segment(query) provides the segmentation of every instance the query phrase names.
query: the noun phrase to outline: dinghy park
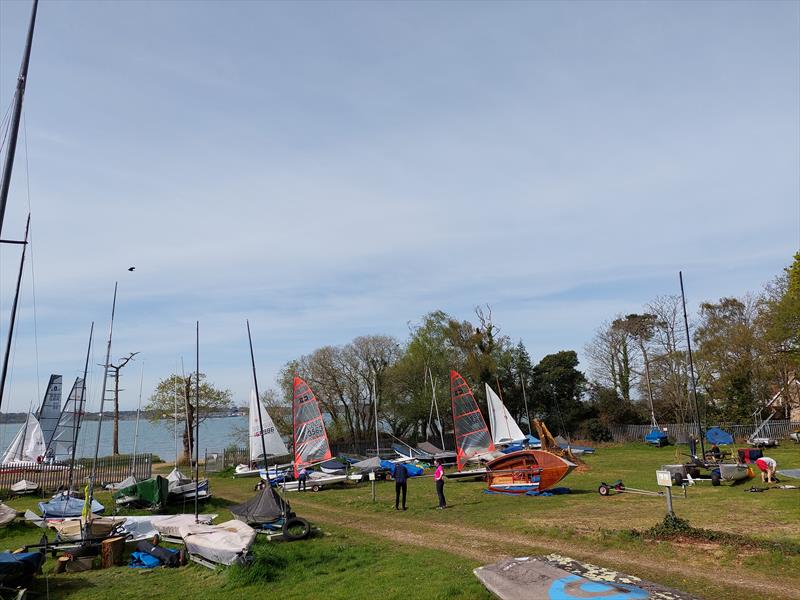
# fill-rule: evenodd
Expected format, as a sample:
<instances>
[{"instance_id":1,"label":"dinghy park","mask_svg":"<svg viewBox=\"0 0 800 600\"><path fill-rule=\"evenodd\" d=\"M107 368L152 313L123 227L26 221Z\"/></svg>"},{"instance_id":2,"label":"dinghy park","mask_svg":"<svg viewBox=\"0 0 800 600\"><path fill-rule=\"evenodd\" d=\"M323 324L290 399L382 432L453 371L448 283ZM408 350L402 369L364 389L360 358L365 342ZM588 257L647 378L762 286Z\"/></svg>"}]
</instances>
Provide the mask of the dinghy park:
<instances>
[{"instance_id":1,"label":"dinghy park","mask_svg":"<svg viewBox=\"0 0 800 600\"><path fill-rule=\"evenodd\" d=\"M672 109L645 90L662 85L647 76L635 87L621 65L653 59L677 99L694 86L727 92L694 99L709 106L706 118L759 87L766 95L741 104L735 122L745 130L757 103L777 112L784 78L795 120L759 130L759 138L787 135L790 200L760 207L781 222L798 222L800 14L797 3L712 3L641 3L68 2L0 2L0 92L10 103L2 125L0 437L0 599L268 598L373 599L800 599L800 238L761 249L765 237L780 241L783 229L747 212L708 219L700 235L710 247L738 234L750 255L725 250L725 266L676 250L674 258L646 256L646 242L684 236L682 221L648 217L624 234L608 231L600 245L543 249L538 237L580 238L603 224L584 223L569 194L594 194L593 168L574 173L569 164L609 130L621 137L590 153L597 165L612 165L621 142L651 135L625 123ZM635 186L638 200L707 157L652 134L673 160L642 167L651 146L633 157L608 192ZM623 88L651 98L606 126L602 116L572 141L570 127L533 119L540 110L577 119ZM530 172L547 193L560 197L525 234L505 211L523 209ZM535 123L530 161L512 153L478 123L486 113L512 139ZM465 164L475 157L504 182L478 201L446 171L464 171L464 181L484 181ZM539 82L573 89L573 67L596 64L578 94L551 102ZM585 265L561 288L546 278L552 253ZM737 72L707 67L696 81L680 73L719 64L723 55L760 75L732 91ZM749 169L780 199L780 177L752 163L724 167L742 178ZM529 77L537 83L514 103L492 82ZM280 194L331 185L331 198L313 206ZM136 191L136 201L90 192L75 178ZM430 246L414 248L414 235L395 238L396 219L430 233ZM600 253L630 238L621 265L599 270ZM681 118L661 115L660 136L696 134ZM417 180L451 200L417 200L406 186ZM407 121L420 93L427 99L417 117L443 101L432 119ZM64 104L81 125L50 120L51 107ZM749 144L725 123L716 132L732 146ZM443 285L415 279L438 264ZM482 265L507 242L507 264ZM355 151L354 136L389 145ZM369 190L390 181L386 205ZM280 170L293 160L305 165L296 178ZM712 184L728 194L738 187L732 178ZM204 210L213 226L191 230ZM348 268L325 272L340 254ZM225 171L249 168L234 184ZM339 210L356 229L330 233L344 222ZM699 195L676 212L702 207ZM543 135L547 158L533 156ZM39 165L52 166L55 187ZM596 47L581 39L602 33Z\"/></svg>"}]
</instances>

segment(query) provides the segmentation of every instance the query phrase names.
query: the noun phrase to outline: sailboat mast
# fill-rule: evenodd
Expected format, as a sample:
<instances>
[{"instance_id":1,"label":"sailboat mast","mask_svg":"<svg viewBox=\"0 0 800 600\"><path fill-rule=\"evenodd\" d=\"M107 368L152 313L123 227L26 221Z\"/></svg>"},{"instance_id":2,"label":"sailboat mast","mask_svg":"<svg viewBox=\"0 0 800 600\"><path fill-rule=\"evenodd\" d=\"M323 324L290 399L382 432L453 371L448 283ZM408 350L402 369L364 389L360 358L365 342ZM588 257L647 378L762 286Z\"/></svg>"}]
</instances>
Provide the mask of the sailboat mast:
<instances>
[{"instance_id":1,"label":"sailboat mast","mask_svg":"<svg viewBox=\"0 0 800 600\"><path fill-rule=\"evenodd\" d=\"M68 484L68 492L70 496L73 488L73 478L78 436L86 402L88 367L93 338L93 334L94 322L91 322L90 334L88 343L82 382L81 399L79 406L76 408L76 412L73 417L73 435Z\"/></svg>"},{"instance_id":2,"label":"sailboat mast","mask_svg":"<svg viewBox=\"0 0 800 600\"><path fill-rule=\"evenodd\" d=\"M532 435L532 425L529 412L527 398L525 383L525 380L521 369L520 371L520 378L523 395L525 409L526 413L526 417L529 428L529 435Z\"/></svg>"},{"instance_id":3,"label":"sailboat mast","mask_svg":"<svg viewBox=\"0 0 800 600\"><path fill-rule=\"evenodd\" d=\"M31 15L25 48L16 87L10 124L8 148L3 167L2 176L0 183L0 234L2 229L13 167L21 117L23 101L27 79L36 17L38 5L38 0L34 0Z\"/></svg>"},{"instance_id":4,"label":"sailboat mast","mask_svg":"<svg viewBox=\"0 0 800 600\"><path fill-rule=\"evenodd\" d=\"M96 436L96 442L91 474L89 482L89 493L87 501L91 511L91 506L96 475L97 463L100 441L101 429L104 412L104 406L106 397L113 331L118 284L116 281L113 296L111 317L104 368L103 382L102 386L101 401Z\"/></svg>"},{"instance_id":5,"label":"sailboat mast","mask_svg":"<svg viewBox=\"0 0 800 600\"><path fill-rule=\"evenodd\" d=\"M248 319L246 323L249 345L254 386L255 390L259 429L259 435L261 443L265 469L267 468L266 460L267 462L266 443L264 437L264 430L262 420L261 403L257 377L251 333Z\"/></svg>"},{"instance_id":6,"label":"sailboat mast","mask_svg":"<svg viewBox=\"0 0 800 600\"><path fill-rule=\"evenodd\" d=\"M200 415L199 392L200 387L199 370L199 320L196 323L196 377L195 400L195 444L196 448L195 455L195 518L199 524L198 512L199 513L198 499L199 493L199 431Z\"/></svg>"},{"instance_id":7,"label":"sailboat mast","mask_svg":"<svg viewBox=\"0 0 800 600\"><path fill-rule=\"evenodd\" d=\"M131 476L135 476L135 464L137 447L140 416L143 386L144 365L144 361L142 361L142 365L140 379L140 386L137 410L135 433L132 457L131 458Z\"/></svg>"},{"instance_id":8,"label":"sailboat mast","mask_svg":"<svg viewBox=\"0 0 800 600\"><path fill-rule=\"evenodd\" d=\"M28 239L30 220L30 212L27 219L25 234L21 256L14 298L12 305L11 316L7 335L5 351L2 368L0 375L0 407L2 406L2 402L4 390L7 378L8 368L14 329L18 310L18 303L19 299Z\"/></svg>"},{"instance_id":9,"label":"sailboat mast","mask_svg":"<svg viewBox=\"0 0 800 600\"><path fill-rule=\"evenodd\" d=\"M428 370L432 389L432 396L436 414L436 417L440 435L441 448L443 452L445 448L442 423L440 419L440 415L438 407L438 402L436 396L435 382L430 367Z\"/></svg>"},{"instance_id":10,"label":"sailboat mast","mask_svg":"<svg viewBox=\"0 0 800 600\"><path fill-rule=\"evenodd\" d=\"M689 363L692 389L693 400L699 437L700 437L701 453L701 459L705 461L704 434L702 427L697 395L695 373L693 365L693 356L692 352L685 297L683 280L681 271L679 271L679 276L684 319L688 352Z\"/></svg>"},{"instance_id":11,"label":"sailboat mast","mask_svg":"<svg viewBox=\"0 0 800 600\"><path fill-rule=\"evenodd\" d=\"M178 440L178 436L177 432L178 428L178 401L177 366L176 362L176 377L174 381L174 432L175 454L175 468L177 468L179 460Z\"/></svg>"}]
</instances>

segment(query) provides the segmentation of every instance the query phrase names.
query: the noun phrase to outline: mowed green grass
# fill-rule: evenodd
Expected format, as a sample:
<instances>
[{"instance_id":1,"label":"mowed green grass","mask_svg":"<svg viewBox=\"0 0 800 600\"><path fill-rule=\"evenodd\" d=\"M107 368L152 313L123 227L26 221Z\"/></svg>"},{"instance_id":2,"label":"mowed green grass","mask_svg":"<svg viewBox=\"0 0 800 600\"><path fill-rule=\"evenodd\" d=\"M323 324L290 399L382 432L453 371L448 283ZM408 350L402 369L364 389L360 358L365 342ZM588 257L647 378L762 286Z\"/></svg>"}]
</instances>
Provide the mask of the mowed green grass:
<instances>
[{"instance_id":1,"label":"mowed green grass","mask_svg":"<svg viewBox=\"0 0 800 600\"><path fill-rule=\"evenodd\" d=\"M800 556L755 548L744 552L735 546L656 543L630 535L630 530L645 530L661 520L665 512L664 498L622 494L604 498L597 493L599 482L621 478L627 487L656 490L655 471L661 464L676 462L676 447L657 449L640 444L599 448L596 455L586 456L587 470L572 473L563 483L572 494L548 497L511 497L484 494L485 484L448 481L445 487L450 509L439 512L432 478L410 480L407 513L394 512L394 485L390 482L376 484L377 502L373 502L369 483L305 494L287 493L295 511L312 519L318 509L342 515L334 524L328 519L318 536L294 543L268 542L260 537L253 549L257 560L252 567L210 570L195 564L179 569L138 570L122 567L76 574L52 574L53 561L49 559L33 590L49 593L51 598L109 598L182 597L190 594L212 599L284 597L289 598L490 598L470 571L482 562L465 556L462 548L428 549L385 535L387 530L411 530L418 525L431 524L491 532L501 553L511 554L524 548L503 543L504 535L546 545L546 541L563 541L576 557L625 570L626 557L647 556L664 565L635 570L635 574L708 597L740 597L729 587L709 588L707 575L717 569L732 569L749 575L773 578L784 586L800 588ZM761 484L759 477L744 484L713 487L707 481L690 488L686 499L676 489L675 512L695 526L765 540L784 540L800 544L800 490L771 490L761 493L746 493L744 489ZM231 518L226 506L250 498L255 480L216 476L212 477L213 499L201 510L219 513L218 522ZM0 530L0 549L12 549L37 541L43 531L25 523ZM786 445L768 452L783 468L800 467L800 445ZM357 530L353 525L360 515L373 520L382 531ZM8 501L17 511L35 507L38 497ZM696 565L697 578L671 568L678 563ZM111 507L110 495L101 492L98 500ZM171 510L192 512L193 504ZM457 543L469 544L467 535Z\"/></svg>"}]
</instances>

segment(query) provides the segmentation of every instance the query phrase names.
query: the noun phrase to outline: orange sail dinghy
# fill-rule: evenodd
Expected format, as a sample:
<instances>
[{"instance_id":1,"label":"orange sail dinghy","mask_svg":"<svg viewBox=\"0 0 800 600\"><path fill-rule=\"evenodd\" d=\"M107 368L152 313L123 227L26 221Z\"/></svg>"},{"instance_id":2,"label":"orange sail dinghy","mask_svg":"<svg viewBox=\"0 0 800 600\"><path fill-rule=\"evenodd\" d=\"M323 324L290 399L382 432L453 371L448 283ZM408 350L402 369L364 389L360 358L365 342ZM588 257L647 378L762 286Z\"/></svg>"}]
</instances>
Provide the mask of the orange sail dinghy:
<instances>
[{"instance_id":1,"label":"orange sail dinghy","mask_svg":"<svg viewBox=\"0 0 800 600\"><path fill-rule=\"evenodd\" d=\"M523 494L531 492L541 492L553 487L571 472L576 465L565 459L548 452L540 450L521 450L496 458L487 464L487 478L489 490L493 492L517 494Z\"/></svg>"}]
</instances>

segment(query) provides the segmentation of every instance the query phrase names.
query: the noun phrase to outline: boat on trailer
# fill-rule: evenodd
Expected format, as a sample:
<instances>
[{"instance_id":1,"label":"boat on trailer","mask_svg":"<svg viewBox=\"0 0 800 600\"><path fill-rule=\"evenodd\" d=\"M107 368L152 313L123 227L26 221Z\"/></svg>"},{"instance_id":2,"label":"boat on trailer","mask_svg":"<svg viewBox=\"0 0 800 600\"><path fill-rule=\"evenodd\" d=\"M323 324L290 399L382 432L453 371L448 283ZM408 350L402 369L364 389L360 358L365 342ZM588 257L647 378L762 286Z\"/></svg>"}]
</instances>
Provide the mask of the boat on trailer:
<instances>
[{"instance_id":1,"label":"boat on trailer","mask_svg":"<svg viewBox=\"0 0 800 600\"><path fill-rule=\"evenodd\" d=\"M575 464L563 458L542 450L521 450L500 457L490 462L487 466L487 475L488 489L493 492L516 494L522 494L534 492L542 492L555 486L575 468Z\"/></svg>"}]
</instances>

